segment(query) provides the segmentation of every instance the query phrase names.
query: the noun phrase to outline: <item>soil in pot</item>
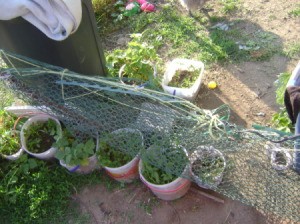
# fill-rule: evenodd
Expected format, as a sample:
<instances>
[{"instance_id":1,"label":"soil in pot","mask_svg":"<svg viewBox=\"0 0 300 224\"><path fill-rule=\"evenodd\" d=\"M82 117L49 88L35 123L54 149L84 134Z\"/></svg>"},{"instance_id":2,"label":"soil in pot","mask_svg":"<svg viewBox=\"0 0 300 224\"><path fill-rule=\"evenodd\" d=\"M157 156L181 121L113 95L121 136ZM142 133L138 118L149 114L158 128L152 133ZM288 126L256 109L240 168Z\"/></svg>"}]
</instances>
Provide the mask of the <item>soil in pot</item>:
<instances>
[{"instance_id":1,"label":"soil in pot","mask_svg":"<svg viewBox=\"0 0 300 224\"><path fill-rule=\"evenodd\" d=\"M26 141L27 150L33 153L42 153L46 151L52 147L53 143L55 143L55 137L57 134L57 124L54 120L50 119L49 118L47 122L36 122L31 125L26 129L24 133Z\"/></svg>"},{"instance_id":2,"label":"soil in pot","mask_svg":"<svg viewBox=\"0 0 300 224\"><path fill-rule=\"evenodd\" d=\"M198 69L193 71L183 70L177 70L172 78L172 79L168 84L168 86L171 86L181 88L190 88L195 82L199 76L200 72Z\"/></svg>"},{"instance_id":3,"label":"soil in pot","mask_svg":"<svg viewBox=\"0 0 300 224\"><path fill-rule=\"evenodd\" d=\"M191 164L192 168L192 172L200 179L205 183L212 184L214 184L217 178L221 175L224 170L224 161L222 157L217 155L215 156L211 156L207 155L202 158L198 158Z\"/></svg>"}]
</instances>

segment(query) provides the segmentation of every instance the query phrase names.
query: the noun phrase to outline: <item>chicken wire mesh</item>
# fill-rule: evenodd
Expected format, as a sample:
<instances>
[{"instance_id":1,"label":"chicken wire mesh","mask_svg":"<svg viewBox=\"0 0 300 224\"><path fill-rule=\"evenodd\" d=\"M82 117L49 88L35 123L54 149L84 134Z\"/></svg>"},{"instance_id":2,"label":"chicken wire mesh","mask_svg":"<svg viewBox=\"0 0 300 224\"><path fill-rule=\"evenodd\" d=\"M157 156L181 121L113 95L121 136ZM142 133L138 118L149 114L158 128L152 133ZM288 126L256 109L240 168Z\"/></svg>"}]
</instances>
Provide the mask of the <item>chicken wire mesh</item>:
<instances>
[{"instance_id":1,"label":"chicken wire mesh","mask_svg":"<svg viewBox=\"0 0 300 224\"><path fill-rule=\"evenodd\" d=\"M12 89L17 96L29 104L36 106L42 111L59 119L68 129L86 134L104 140L118 130L122 129L137 130L142 136L138 135L128 138L109 138L112 146L133 157L138 154L144 162L151 165L172 176L179 176L192 180L200 186L211 189L233 199L255 207L265 213L271 221L280 217L295 223L300 221L300 176L293 168L293 147L295 142L293 138L280 144L271 143L282 138L280 133L268 131L253 131L242 128L228 122L230 110L226 105L214 110L204 110L185 100L159 92L144 88L139 88L121 83L117 80L101 77L82 76L67 70L1 51L1 56L5 63L1 64L0 76L2 81L7 88Z\"/></svg>"}]
</instances>

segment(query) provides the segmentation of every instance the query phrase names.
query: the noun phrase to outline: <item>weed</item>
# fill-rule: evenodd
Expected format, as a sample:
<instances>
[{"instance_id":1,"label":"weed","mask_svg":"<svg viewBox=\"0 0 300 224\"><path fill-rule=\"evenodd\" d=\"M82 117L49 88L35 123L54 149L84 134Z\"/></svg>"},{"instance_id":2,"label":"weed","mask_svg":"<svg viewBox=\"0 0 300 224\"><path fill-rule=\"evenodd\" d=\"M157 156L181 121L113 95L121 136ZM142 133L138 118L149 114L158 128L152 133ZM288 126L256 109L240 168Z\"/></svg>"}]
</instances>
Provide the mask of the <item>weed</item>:
<instances>
[{"instance_id":1,"label":"weed","mask_svg":"<svg viewBox=\"0 0 300 224\"><path fill-rule=\"evenodd\" d=\"M300 57L300 42L298 41L299 42L295 42L288 45L284 50L284 55L290 58L296 58Z\"/></svg>"},{"instance_id":2,"label":"weed","mask_svg":"<svg viewBox=\"0 0 300 224\"><path fill-rule=\"evenodd\" d=\"M230 13L238 9L239 8L240 0L220 0L220 1L222 5L222 12L226 13Z\"/></svg>"},{"instance_id":3,"label":"weed","mask_svg":"<svg viewBox=\"0 0 300 224\"><path fill-rule=\"evenodd\" d=\"M289 118L285 107L281 107L279 112L275 113L272 117L271 122L273 126L277 129L281 131L288 132L293 132L294 129L292 124ZM278 78L275 83L276 88L277 86L276 93L276 100L277 104L282 105L280 106L284 105L284 95L286 88L286 86L290 78L291 74L286 72L284 73L279 74Z\"/></svg>"},{"instance_id":4,"label":"weed","mask_svg":"<svg viewBox=\"0 0 300 224\"><path fill-rule=\"evenodd\" d=\"M146 213L147 214L151 216L153 212L153 208L157 207L159 204L159 200L155 197L152 197L148 198L148 200L140 202L139 205Z\"/></svg>"},{"instance_id":5,"label":"weed","mask_svg":"<svg viewBox=\"0 0 300 224\"><path fill-rule=\"evenodd\" d=\"M19 151L21 147L20 139L19 135L19 131L13 129L15 121L16 121L17 117L3 110L0 110L0 154L7 155L11 155Z\"/></svg>"},{"instance_id":6,"label":"weed","mask_svg":"<svg viewBox=\"0 0 300 224\"><path fill-rule=\"evenodd\" d=\"M295 17L300 17L300 4L298 4L295 9L294 9L288 13L290 16Z\"/></svg>"},{"instance_id":7,"label":"weed","mask_svg":"<svg viewBox=\"0 0 300 224\"><path fill-rule=\"evenodd\" d=\"M74 212L80 214L77 210L70 210L69 202L69 198L74 190L82 187L82 186L87 184L92 180L98 179L98 175L93 174L81 176L71 175L59 166L50 166L45 162L30 158L24 155L19 160L9 163L5 161L0 161L0 212L1 220L4 220L8 223L45 223L68 223L67 221Z\"/></svg>"}]
</instances>

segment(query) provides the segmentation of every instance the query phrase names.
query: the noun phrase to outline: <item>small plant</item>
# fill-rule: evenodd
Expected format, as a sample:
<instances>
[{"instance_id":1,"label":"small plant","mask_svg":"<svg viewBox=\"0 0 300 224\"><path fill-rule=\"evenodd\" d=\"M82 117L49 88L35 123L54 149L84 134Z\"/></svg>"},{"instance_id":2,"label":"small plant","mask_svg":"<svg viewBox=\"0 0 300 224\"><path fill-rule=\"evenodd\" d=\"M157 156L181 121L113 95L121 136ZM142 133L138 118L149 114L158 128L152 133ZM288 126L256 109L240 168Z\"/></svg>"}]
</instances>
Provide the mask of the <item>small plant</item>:
<instances>
[{"instance_id":1,"label":"small plant","mask_svg":"<svg viewBox=\"0 0 300 224\"><path fill-rule=\"evenodd\" d=\"M159 185L170 183L180 176L183 172L188 162L188 160L184 150L181 147L172 145L167 148L163 145L161 149L157 146L153 146L148 149L142 157L143 163L142 175L143 175L145 179L151 183Z\"/></svg>"},{"instance_id":2,"label":"small plant","mask_svg":"<svg viewBox=\"0 0 300 224\"><path fill-rule=\"evenodd\" d=\"M0 154L5 155L11 155L16 153L20 150L21 146L19 134L19 130L13 130L14 124L17 118L14 116L3 110L1 110L0 113Z\"/></svg>"},{"instance_id":3,"label":"small plant","mask_svg":"<svg viewBox=\"0 0 300 224\"><path fill-rule=\"evenodd\" d=\"M295 17L300 17L300 4L298 4L296 8L288 13L290 16Z\"/></svg>"},{"instance_id":4,"label":"small plant","mask_svg":"<svg viewBox=\"0 0 300 224\"><path fill-rule=\"evenodd\" d=\"M132 160L139 152L142 148L143 144L143 139L139 132L134 132L126 131L132 129L119 129L119 131L113 132L109 134L102 139L99 144L98 158L101 165L107 167L113 168L120 167L126 164Z\"/></svg>"},{"instance_id":5,"label":"small plant","mask_svg":"<svg viewBox=\"0 0 300 224\"><path fill-rule=\"evenodd\" d=\"M195 82L199 76L201 70L200 69L196 69L192 67L187 70L177 70L172 78L171 82L167 84L170 86L182 88L190 88Z\"/></svg>"},{"instance_id":6,"label":"small plant","mask_svg":"<svg viewBox=\"0 0 300 224\"><path fill-rule=\"evenodd\" d=\"M33 153L41 153L46 151L52 147L53 143L57 140L58 130L57 124L54 120L50 119L49 119L45 122L36 122L31 124L24 132L24 136L26 140L26 146L29 151Z\"/></svg>"},{"instance_id":7,"label":"small plant","mask_svg":"<svg viewBox=\"0 0 300 224\"><path fill-rule=\"evenodd\" d=\"M216 187L220 182L221 182L226 163L225 164L225 159L221 153L221 152L211 147L200 146L191 156L191 171L194 178L197 184L203 187L209 188L212 186Z\"/></svg>"},{"instance_id":8,"label":"small plant","mask_svg":"<svg viewBox=\"0 0 300 224\"><path fill-rule=\"evenodd\" d=\"M191 164L192 166L192 170L195 175L199 177L205 182L211 182L215 179L214 178L218 176L223 172L224 168L224 161L221 156L214 157L210 157L206 155L203 160L200 158L196 160Z\"/></svg>"},{"instance_id":9,"label":"small plant","mask_svg":"<svg viewBox=\"0 0 300 224\"><path fill-rule=\"evenodd\" d=\"M289 118L285 107L280 107L280 108L279 112L275 113L272 117L271 121L273 126L277 129L281 131L288 132L292 132L294 128ZM291 75L290 73L281 73L275 83L276 88L277 86L276 93L276 103L282 106L284 105L284 95L286 88L286 86L288 82Z\"/></svg>"},{"instance_id":10,"label":"small plant","mask_svg":"<svg viewBox=\"0 0 300 224\"><path fill-rule=\"evenodd\" d=\"M66 129L63 132L63 136L53 145L58 148L58 149L55 155L56 158L63 161L68 165L71 166L80 165L85 166L89 164L89 162L88 158L95 154L96 147L94 139L90 138L84 142L82 142L79 140Z\"/></svg>"},{"instance_id":11,"label":"small plant","mask_svg":"<svg viewBox=\"0 0 300 224\"><path fill-rule=\"evenodd\" d=\"M234 11L238 9L239 5L239 0L221 0L221 5L222 3L223 7L222 11L225 13L229 13Z\"/></svg>"},{"instance_id":12,"label":"small plant","mask_svg":"<svg viewBox=\"0 0 300 224\"><path fill-rule=\"evenodd\" d=\"M151 84L155 83L154 70L154 64L160 61L155 49L154 46L149 45L141 40L142 36L141 34L132 34L132 40L128 44L128 49L117 49L106 56L108 71L111 76L118 77L121 68L124 66L121 76L124 78L125 82L132 84L136 84L138 85L147 82Z\"/></svg>"}]
</instances>

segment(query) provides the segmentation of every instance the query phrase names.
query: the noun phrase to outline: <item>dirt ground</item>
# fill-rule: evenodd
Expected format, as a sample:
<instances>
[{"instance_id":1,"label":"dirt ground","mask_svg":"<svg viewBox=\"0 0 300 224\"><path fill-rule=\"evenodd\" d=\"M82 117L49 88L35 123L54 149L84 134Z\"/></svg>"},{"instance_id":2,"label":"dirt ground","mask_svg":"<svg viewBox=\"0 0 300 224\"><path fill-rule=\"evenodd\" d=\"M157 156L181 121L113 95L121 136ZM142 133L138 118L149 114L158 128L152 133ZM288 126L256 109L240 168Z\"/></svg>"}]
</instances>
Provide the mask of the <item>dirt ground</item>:
<instances>
[{"instance_id":1,"label":"dirt ground","mask_svg":"<svg viewBox=\"0 0 300 224\"><path fill-rule=\"evenodd\" d=\"M80 203L82 210L91 215L91 223L156 223L221 224L235 224L286 223L276 220L271 220L255 209L224 197L213 192L209 192L194 185L188 193L182 198L172 202L166 202L158 199L144 186L140 183L135 183L118 190L110 191L102 185L87 187L78 194L74 196L74 200ZM215 66L206 70L203 85L195 103L205 109L213 109L225 103L229 105L232 110L232 122L249 128L254 123L268 125L272 114L278 110L275 100L275 88L274 83L279 73L293 70L300 59L289 59L283 56L275 55L269 61L257 62L245 62L223 66ZM270 32L279 37L280 43L275 43L282 48L287 44L300 39L300 19L288 17L288 12L295 8L299 0L243 0L238 16L248 21L242 29L252 30L258 27L264 31ZM205 85L212 80L216 81L219 87L214 90L208 90ZM214 196L208 198L204 193Z\"/></svg>"}]
</instances>

